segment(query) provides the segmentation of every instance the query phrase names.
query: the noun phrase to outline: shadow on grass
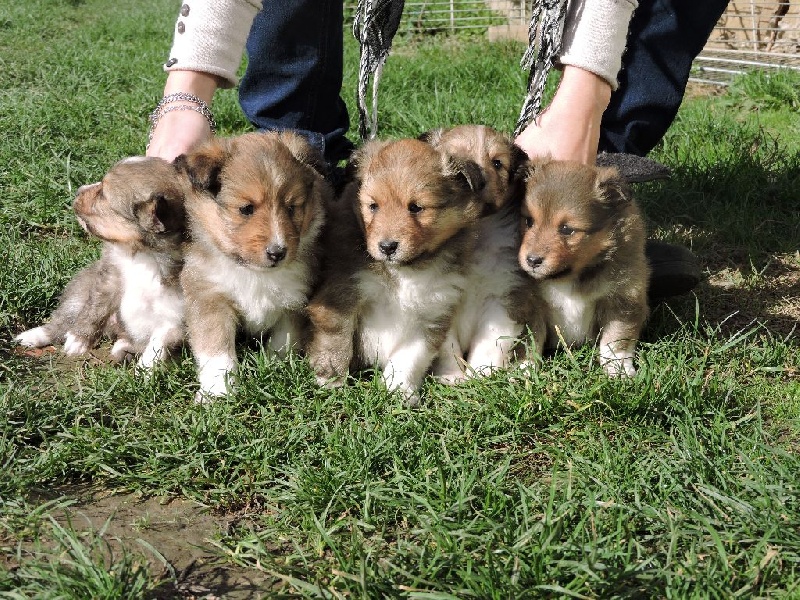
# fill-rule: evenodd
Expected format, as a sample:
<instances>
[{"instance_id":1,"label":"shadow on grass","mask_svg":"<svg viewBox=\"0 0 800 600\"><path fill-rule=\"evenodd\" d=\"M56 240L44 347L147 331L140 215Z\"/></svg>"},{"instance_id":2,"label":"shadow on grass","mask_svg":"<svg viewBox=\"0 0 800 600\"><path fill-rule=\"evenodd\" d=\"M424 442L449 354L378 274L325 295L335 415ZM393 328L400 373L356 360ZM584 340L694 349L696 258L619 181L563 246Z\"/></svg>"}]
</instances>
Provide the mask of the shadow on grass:
<instances>
[{"instance_id":1,"label":"shadow on grass","mask_svg":"<svg viewBox=\"0 0 800 600\"><path fill-rule=\"evenodd\" d=\"M760 131L756 136L727 141L727 155L712 158L682 157L663 160L673 168L673 178L665 182L645 185L636 190L644 211L651 223L651 235L691 247L702 264L706 280L695 290L700 303L702 318L712 323L724 323L725 331L736 331L753 322L760 322L779 337L797 341L800 337L800 256L798 252L800 236L800 154L786 155L773 140ZM694 299L679 298L670 303L677 314L691 318L694 310ZM680 164L669 164L680 159Z\"/></svg>"}]
</instances>

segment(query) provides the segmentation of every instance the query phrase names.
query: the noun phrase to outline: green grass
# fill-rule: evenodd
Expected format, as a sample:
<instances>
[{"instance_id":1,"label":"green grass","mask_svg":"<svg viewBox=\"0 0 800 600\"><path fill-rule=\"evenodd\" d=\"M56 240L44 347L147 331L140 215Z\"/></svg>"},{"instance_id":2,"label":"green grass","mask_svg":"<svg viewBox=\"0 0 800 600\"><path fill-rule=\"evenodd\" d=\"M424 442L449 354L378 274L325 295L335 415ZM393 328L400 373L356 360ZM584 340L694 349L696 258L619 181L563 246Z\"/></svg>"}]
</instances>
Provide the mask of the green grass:
<instances>
[{"instance_id":1,"label":"green grass","mask_svg":"<svg viewBox=\"0 0 800 600\"><path fill-rule=\"evenodd\" d=\"M528 377L512 372L452 388L426 381L421 408L409 409L368 374L340 390L320 390L303 358L275 361L256 343L241 348L243 381L235 396L210 406L194 405L194 368L188 353L147 379L128 368L15 354L12 335L47 318L67 280L99 250L75 223L69 206L77 186L99 179L116 159L144 151L148 114L160 94L175 8L153 0L124 3L111 11L97 0L55 2L35 1L10 5L0 22L0 374L0 598L122 598L185 597L158 566L160 547L120 546L103 531L78 531L60 518L78 486L194 500L230 520L231 526L209 542L227 567L265 578L264 597L536 598L541 597L800 598L800 355L796 325L798 315L800 139L792 93L799 81L743 80L726 95L688 99L668 135L652 155L674 169L672 180L637 187L653 236L692 245L710 278L692 295L654 309L638 355L640 374L631 381L608 380L597 366L591 347L558 352ZM518 67L520 44L401 39L385 70L380 97L380 136L412 136L432 127L478 121L509 132L515 123L526 79ZM222 134L246 131L233 90L225 90L213 103ZM347 42L346 100L355 120L356 48Z\"/></svg>"}]
</instances>

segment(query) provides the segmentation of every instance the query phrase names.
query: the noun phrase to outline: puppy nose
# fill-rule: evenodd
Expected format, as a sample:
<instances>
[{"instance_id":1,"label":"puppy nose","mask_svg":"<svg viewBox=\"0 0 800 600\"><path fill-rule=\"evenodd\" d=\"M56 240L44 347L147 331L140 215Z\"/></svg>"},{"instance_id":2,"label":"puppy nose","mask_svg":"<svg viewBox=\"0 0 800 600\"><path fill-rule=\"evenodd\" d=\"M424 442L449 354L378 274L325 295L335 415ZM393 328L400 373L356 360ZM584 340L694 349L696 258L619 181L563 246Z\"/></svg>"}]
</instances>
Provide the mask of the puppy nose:
<instances>
[{"instance_id":1,"label":"puppy nose","mask_svg":"<svg viewBox=\"0 0 800 600\"><path fill-rule=\"evenodd\" d=\"M538 256L528 255L526 258L526 262L530 268L535 268L542 264L544 259L542 256Z\"/></svg>"},{"instance_id":2,"label":"puppy nose","mask_svg":"<svg viewBox=\"0 0 800 600\"><path fill-rule=\"evenodd\" d=\"M398 247L399 243L396 241L381 241L378 245L380 250L385 256L389 257L393 255L396 251Z\"/></svg>"},{"instance_id":3,"label":"puppy nose","mask_svg":"<svg viewBox=\"0 0 800 600\"><path fill-rule=\"evenodd\" d=\"M277 244L273 244L268 246L266 250L267 257L275 263L279 262L284 259L287 253L287 249L285 246Z\"/></svg>"}]
</instances>

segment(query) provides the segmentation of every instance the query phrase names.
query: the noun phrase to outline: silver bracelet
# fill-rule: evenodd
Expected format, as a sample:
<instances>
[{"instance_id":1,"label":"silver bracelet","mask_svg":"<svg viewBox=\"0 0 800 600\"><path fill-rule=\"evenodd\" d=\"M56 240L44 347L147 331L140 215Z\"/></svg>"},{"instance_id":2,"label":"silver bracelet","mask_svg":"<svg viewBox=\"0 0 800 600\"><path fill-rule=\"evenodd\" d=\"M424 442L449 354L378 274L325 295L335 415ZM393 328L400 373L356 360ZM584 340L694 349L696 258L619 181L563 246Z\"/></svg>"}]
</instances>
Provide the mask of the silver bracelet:
<instances>
[{"instance_id":1,"label":"silver bracelet","mask_svg":"<svg viewBox=\"0 0 800 600\"><path fill-rule=\"evenodd\" d=\"M150 125L147 148L151 142L156 127L161 118L169 112L187 110L191 110L204 116L208 122L212 135L216 133L216 123L212 113L207 103L201 99L194 95L186 92L176 92L164 96L158 103L155 108L149 116ZM193 104L182 104L171 106L167 106L177 101L185 101Z\"/></svg>"}]
</instances>

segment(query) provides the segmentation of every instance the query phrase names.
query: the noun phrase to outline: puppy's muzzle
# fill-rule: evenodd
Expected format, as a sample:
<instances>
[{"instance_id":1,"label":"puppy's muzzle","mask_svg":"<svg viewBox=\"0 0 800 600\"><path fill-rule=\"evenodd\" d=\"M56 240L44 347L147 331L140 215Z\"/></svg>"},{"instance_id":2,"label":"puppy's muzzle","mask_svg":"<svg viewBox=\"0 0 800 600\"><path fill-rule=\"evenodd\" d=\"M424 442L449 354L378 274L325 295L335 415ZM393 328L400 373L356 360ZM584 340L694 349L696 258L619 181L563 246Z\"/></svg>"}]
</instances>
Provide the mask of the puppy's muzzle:
<instances>
[{"instance_id":1,"label":"puppy's muzzle","mask_svg":"<svg viewBox=\"0 0 800 600\"><path fill-rule=\"evenodd\" d=\"M399 246L399 242L392 240L390 241L382 241L378 243L379 250L385 257L390 258L395 254Z\"/></svg>"},{"instance_id":2,"label":"puppy's muzzle","mask_svg":"<svg viewBox=\"0 0 800 600\"><path fill-rule=\"evenodd\" d=\"M285 245L279 244L270 244L266 249L266 255L268 259L272 262L273 266L278 264L285 258L287 254L287 249Z\"/></svg>"},{"instance_id":3,"label":"puppy's muzzle","mask_svg":"<svg viewBox=\"0 0 800 600\"><path fill-rule=\"evenodd\" d=\"M528 267L532 270L534 270L538 268L542 265L544 261L544 257L532 255L528 255L526 258L526 263Z\"/></svg>"}]
</instances>

